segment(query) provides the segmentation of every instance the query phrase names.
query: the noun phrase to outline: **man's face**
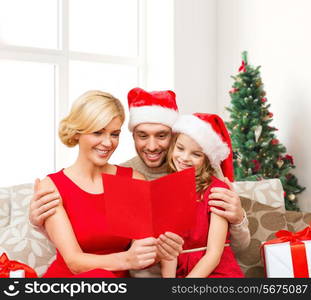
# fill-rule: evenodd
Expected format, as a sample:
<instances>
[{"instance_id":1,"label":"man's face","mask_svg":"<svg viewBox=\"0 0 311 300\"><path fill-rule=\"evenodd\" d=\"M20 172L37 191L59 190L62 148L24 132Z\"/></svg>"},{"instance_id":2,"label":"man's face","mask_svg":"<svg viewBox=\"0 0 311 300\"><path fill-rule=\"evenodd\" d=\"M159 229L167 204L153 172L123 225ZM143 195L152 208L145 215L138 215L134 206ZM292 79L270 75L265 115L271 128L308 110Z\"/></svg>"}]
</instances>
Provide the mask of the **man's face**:
<instances>
[{"instance_id":1,"label":"man's face","mask_svg":"<svg viewBox=\"0 0 311 300\"><path fill-rule=\"evenodd\" d=\"M133 135L136 151L139 156L147 166L151 168L155 168L161 166L165 162L172 135L171 128L162 124L154 123L143 123L138 125L134 128Z\"/></svg>"}]
</instances>

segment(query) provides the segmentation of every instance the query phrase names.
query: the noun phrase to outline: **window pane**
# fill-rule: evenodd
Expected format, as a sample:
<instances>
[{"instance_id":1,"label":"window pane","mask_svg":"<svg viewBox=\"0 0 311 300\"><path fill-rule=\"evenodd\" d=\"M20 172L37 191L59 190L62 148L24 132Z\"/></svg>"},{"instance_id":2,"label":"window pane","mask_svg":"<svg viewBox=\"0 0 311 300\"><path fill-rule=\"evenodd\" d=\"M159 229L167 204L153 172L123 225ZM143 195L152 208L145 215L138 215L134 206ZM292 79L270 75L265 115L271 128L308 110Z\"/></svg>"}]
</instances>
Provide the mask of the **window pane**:
<instances>
[{"instance_id":1,"label":"window pane","mask_svg":"<svg viewBox=\"0 0 311 300\"><path fill-rule=\"evenodd\" d=\"M1 84L0 95L1 102L0 117L0 135L1 139L0 172L0 182L1 186L8 186L14 184L33 182L36 177L42 177L54 170L54 65L45 64L0 60L0 80Z\"/></svg>"},{"instance_id":2,"label":"window pane","mask_svg":"<svg viewBox=\"0 0 311 300\"><path fill-rule=\"evenodd\" d=\"M0 41L6 44L24 46L46 48L57 48L57 33L58 27L57 23L58 13L58 1L54 0L5 0L0 0Z\"/></svg>"},{"instance_id":3,"label":"window pane","mask_svg":"<svg viewBox=\"0 0 311 300\"><path fill-rule=\"evenodd\" d=\"M95 89L104 91L110 93L116 97L124 104L126 115L128 111L127 100L127 94L129 90L138 85L137 78L137 67L107 64L91 63L73 61L70 64L70 101L71 99L70 105L79 96L86 91ZM135 150L133 145L132 136L127 128L128 118L127 116L121 132L119 147L113 155L110 162L115 163L121 163L135 155ZM72 155L76 155L76 152L72 151Z\"/></svg>"},{"instance_id":4,"label":"window pane","mask_svg":"<svg viewBox=\"0 0 311 300\"><path fill-rule=\"evenodd\" d=\"M76 51L121 56L136 56L138 39L137 35L138 17L138 0L70 0L70 49Z\"/></svg>"}]
</instances>

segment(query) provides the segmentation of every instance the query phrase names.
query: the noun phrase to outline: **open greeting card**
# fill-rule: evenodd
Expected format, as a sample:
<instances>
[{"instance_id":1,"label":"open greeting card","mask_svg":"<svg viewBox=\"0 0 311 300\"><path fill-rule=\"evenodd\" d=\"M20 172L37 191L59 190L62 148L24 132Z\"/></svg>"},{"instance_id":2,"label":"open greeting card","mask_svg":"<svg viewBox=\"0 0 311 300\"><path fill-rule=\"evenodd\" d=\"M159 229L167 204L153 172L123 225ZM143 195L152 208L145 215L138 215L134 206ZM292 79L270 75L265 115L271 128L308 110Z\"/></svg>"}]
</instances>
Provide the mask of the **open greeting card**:
<instances>
[{"instance_id":1,"label":"open greeting card","mask_svg":"<svg viewBox=\"0 0 311 300\"><path fill-rule=\"evenodd\" d=\"M184 236L192 225L194 220L196 205L195 174L195 170L192 168L179 172L173 173L152 181L147 181L134 179L122 176L103 174L104 194L107 228L111 235L120 236L134 239L138 239L152 236L157 237L164 232L169 231Z\"/></svg>"}]
</instances>

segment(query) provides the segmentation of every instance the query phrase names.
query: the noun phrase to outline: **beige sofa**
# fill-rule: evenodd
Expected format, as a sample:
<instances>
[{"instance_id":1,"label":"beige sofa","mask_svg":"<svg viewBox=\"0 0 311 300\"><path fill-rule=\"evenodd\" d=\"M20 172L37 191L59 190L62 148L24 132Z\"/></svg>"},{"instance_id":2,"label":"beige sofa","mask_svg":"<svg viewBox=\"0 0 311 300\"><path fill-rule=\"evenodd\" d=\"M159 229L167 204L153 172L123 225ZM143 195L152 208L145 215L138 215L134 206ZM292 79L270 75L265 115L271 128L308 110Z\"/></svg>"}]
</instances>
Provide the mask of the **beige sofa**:
<instances>
[{"instance_id":1,"label":"beige sofa","mask_svg":"<svg viewBox=\"0 0 311 300\"><path fill-rule=\"evenodd\" d=\"M261 242L274 238L273 233L281 229L286 229L296 231L306 227L311 220L311 213L291 212L286 212L284 208L283 191L281 183L278 179L273 179L256 182L235 182L235 188L242 200L242 204L248 216L251 235L251 242L248 248L237 254L238 260L247 277L264 277L264 272L263 265L260 256L260 248ZM55 258L55 249L44 234L31 226L28 221L28 207L32 194L33 188L32 184L23 184L4 188L0 188L0 254L5 251L10 258L27 264L35 269L40 277L46 270L48 266Z\"/></svg>"},{"instance_id":2,"label":"beige sofa","mask_svg":"<svg viewBox=\"0 0 311 300\"><path fill-rule=\"evenodd\" d=\"M33 184L23 184L4 188L0 188L0 254L6 252L10 260L16 260L24 263L34 268L38 275L41 276L46 270L49 265L55 258L55 249L43 233L42 233L32 226L30 224L28 220L28 207L33 191Z\"/></svg>"}]
</instances>

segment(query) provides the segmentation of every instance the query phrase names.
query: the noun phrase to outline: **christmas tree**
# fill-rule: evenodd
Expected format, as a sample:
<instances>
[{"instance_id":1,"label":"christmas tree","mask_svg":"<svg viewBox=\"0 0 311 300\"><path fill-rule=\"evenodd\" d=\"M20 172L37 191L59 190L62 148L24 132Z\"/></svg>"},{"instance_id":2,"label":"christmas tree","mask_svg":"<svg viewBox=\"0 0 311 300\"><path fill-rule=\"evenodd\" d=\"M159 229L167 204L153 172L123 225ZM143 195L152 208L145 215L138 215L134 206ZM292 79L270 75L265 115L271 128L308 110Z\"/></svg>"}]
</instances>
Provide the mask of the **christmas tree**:
<instances>
[{"instance_id":1,"label":"christmas tree","mask_svg":"<svg viewBox=\"0 0 311 300\"><path fill-rule=\"evenodd\" d=\"M274 134L278 129L269 125L272 121L273 113L269 111L270 105L267 100L260 74L260 66L254 67L248 64L247 56L247 52L242 52L242 64L237 75L232 77L234 81L232 88L229 92L231 99L231 106L226 109L230 112L231 121L226 123L231 135L234 158L235 180L258 180L272 178L279 178L283 186L284 192L285 206L287 210L299 210L297 203L297 194L301 193L305 188L300 186L295 175L290 172L295 168L293 157L286 153L286 149L279 141Z\"/></svg>"}]
</instances>

